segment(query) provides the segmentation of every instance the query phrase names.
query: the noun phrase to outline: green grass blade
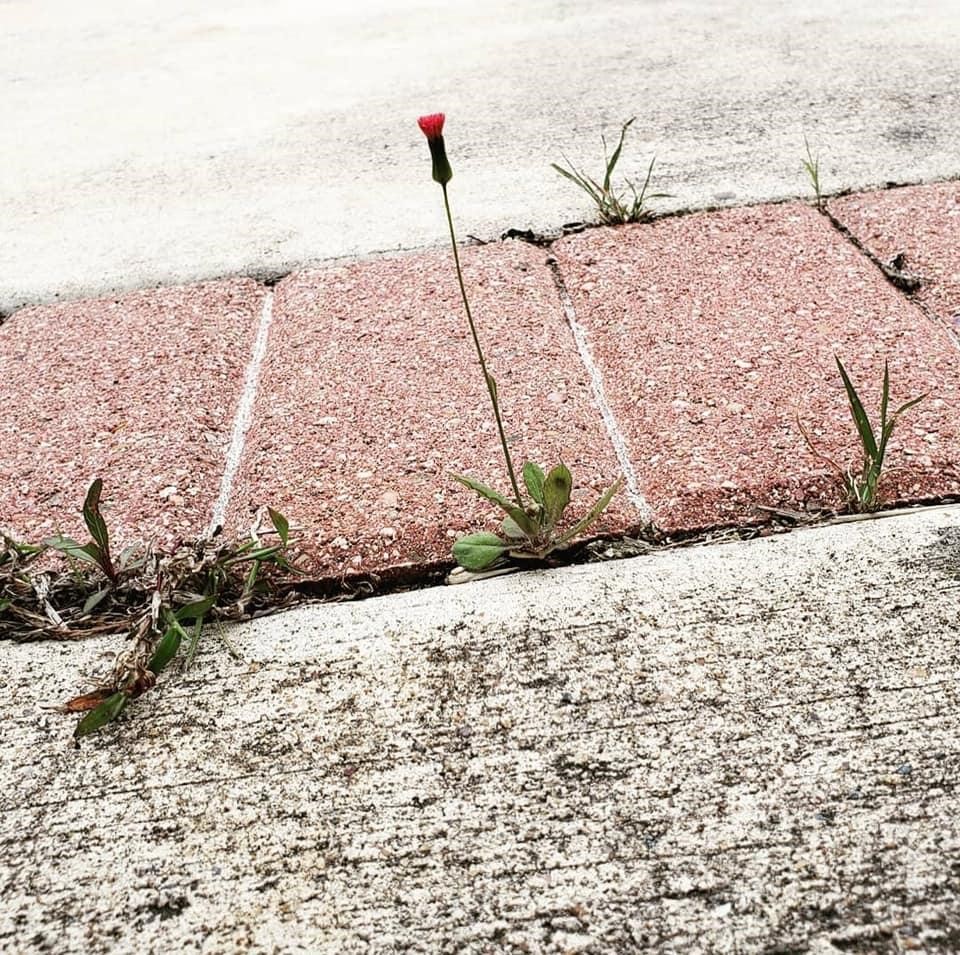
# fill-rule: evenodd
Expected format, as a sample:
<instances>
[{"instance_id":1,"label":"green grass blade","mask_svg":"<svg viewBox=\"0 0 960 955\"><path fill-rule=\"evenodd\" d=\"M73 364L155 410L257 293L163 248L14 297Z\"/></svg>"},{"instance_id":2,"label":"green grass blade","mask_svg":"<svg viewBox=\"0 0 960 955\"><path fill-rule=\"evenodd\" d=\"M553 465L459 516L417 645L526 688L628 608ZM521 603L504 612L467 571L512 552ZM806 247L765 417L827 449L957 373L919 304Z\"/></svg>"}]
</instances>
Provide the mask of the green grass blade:
<instances>
[{"instance_id":1,"label":"green grass blade","mask_svg":"<svg viewBox=\"0 0 960 955\"><path fill-rule=\"evenodd\" d=\"M606 171L604 182L604 192L609 193L610 182L614 171L620 157L624 143L626 132L635 120L635 116L623 124L618 144L612 155L607 162Z\"/></svg>"},{"instance_id":2,"label":"green grass blade","mask_svg":"<svg viewBox=\"0 0 960 955\"><path fill-rule=\"evenodd\" d=\"M881 441L878 453L878 464L882 464L885 454L887 444L889 439L892 435L895 426L900 416L906 411L928 396L924 394L916 398L910 400L898 408L884 425L882 432Z\"/></svg>"},{"instance_id":3,"label":"green grass blade","mask_svg":"<svg viewBox=\"0 0 960 955\"><path fill-rule=\"evenodd\" d=\"M99 564L97 558L86 548L90 545L80 545L77 541L63 535L46 539L43 543L48 547L62 553L67 556L79 559L90 563Z\"/></svg>"},{"instance_id":4,"label":"green grass blade","mask_svg":"<svg viewBox=\"0 0 960 955\"><path fill-rule=\"evenodd\" d=\"M167 666L179 650L182 640L182 630L177 626L171 625L165 632L158 643L148 664L148 669L157 675Z\"/></svg>"},{"instance_id":5,"label":"green grass blade","mask_svg":"<svg viewBox=\"0 0 960 955\"><path fill-rule=\"evenodd\" d=\"M656 160L656 156L654 156L649 164L646 176L642 187L640 191L639 200L641 205L643 204L651 179L654 166Z\"/></svg>"},{"instance_id":6,"label":"green grass blade","mask_svg":"<svg viewBox=\"0 0 960 955\"><path fill-rule=\"evenodd\" d=\"M175 614L175 619L179 622L196 619L204 616L214 605L217 599L216 595L210 595L187 604L178 609Z\"/></svg>"},{"instance_id":7,"label":"green grass blade","mask_svg":"<svg viewBox=\"0 0 960 955\"><path fill-rule=\"evenodd\" d=\"M256 560L251 566L244 584L243 590L239 599L241 604L245 604L253 594L255 589L261 565L260 561Z\"/></svg>"},{"instance_id":8,"label":"green grass blade","mask_svg":"<svg viewBox=\"0 0 960 955\"><path fill-rule=\"evenodd\" d=\"M929 394L926 393L908 401L901 406L896 410L891 418L891 422L895 422L904 412L926 398Z\"/></svg>"},{"instance_id":9,"label":"green grass blade","mask_svg":"<svg viewBox=\"0 0 960 955\"><path fill-rule=\"evenodd\" d=\"M106 525L99 508L99 504L103 485L102 479L98 478L93 481L88 490L83 507L83 515L84 521L93 539L99 547L102 553L108 553L108 533Z\"/></svg>"},{"instance_id":10,"label":"green grass blade","mask_svg":"<svg viewBox=\"0 0 960 955\"><path fill-rule=\"evenodd\" d=\"M590 176L584 177L591 187L591 195L595 195L597 203L601 206L609 200L609 192L606 190Z\"/></svg>"},{"instance_id":11,"label":"green grass blade","mask_svg":"<svg viewBox=\"0 0 960 955\"><path fill-rule=\"evenodd\" d=\"M85 616L93 611L111 591L109 586L103 588L89 596L84 603L82 609L82 615Z\"/></svg>"},{"instance_id":12,"label":"green grass blade","mask_svg":"<svg viewBox=\"0 0 960 955\"><path fill-rule=\"evenodd\" d=\"M289 522L281 513L268 506L268 511L271 521L283 544L287 546L289 535Z\"/></svg>"},{"instance_id":13,"label":"green grass blade","mask_svg":"<svg viewBox=\"0 0 960 955\"><path fill-rule=\"evenodd\" d=\"M203 617L199 617L195 620L192 632L190 636L190 642L187 653L184 667L188 668L192 666L197 649L204 622Z\"/></svg>"},{"instance_id":14,"label":"green grass blade","mask_svg":"<svg viewBox=\"0 0 960 955\"><path fill-rule=\"evenodd\" d=\"M276 562L283 549L283 545L276 545L262 546L251 549L247 546L238 549L236 554L223 562L225 567L252 561L265 561ZM250 542L250 546L256 546L255 542Z\"/></svg>"},{"instance_id":15,"label":"green grass blade","mask_svg":"<svg viewBox=\"0 0 960 955\"><path fill-rule=\"evenodd\" d=\"M93 733L114 720L118 717L128 702L128 695L122 692L117 692L110 696L81 719L74 731L74 737L79 738Z\"/></svg>"},{"instance_id":16,"label":"green grass blade","mask_svg":"<svg viewBox=\"0 0 960 955\"><path fill-rule=\"evenodd\" d=\"M534 462L526 462L523 467L523 478L527 489L535 503L542 507L544 504L543 489L545 480L545 474L542 468Z\"/></svg>"},{"instance_id":17,"label":"green grass blade","mask_svg":"<svg viewBox=\"0 0 960 955\"><path fill-rule=\"evenodd\" d=\"M878 448L873 430L860 398L839 357L834 357L842 378L854 420L867 457L872 461L878 456Z\"/></svg>"},{"instance_id":18,"label":"green grass blade","mask_svg":"<svg viewBox=\"0 0 960 955\"><path fill-rule=\"evenodd\" d=\"M807 158L802 160L802 164L814 189L818 207L822 205L822 197L819 173L819 155L814 157L807 137L804 135L804 144Z\"/></svg>"},{"instance_id":19,"label":"green grass blade","mask_svg":"<svg viewBox=\"0 0 960 955\"><path fill-rule=\"evenodd\" d=\"M880 415L881 433L886 429L887 419L887 414L889 399L889 371L888 362L885 360L881 400L881 411Z\"/></svg>"},{"instance_id":20,"label":"green grass blade","mask_svg":"<svg viewBox=\"0 0 960 955\"><path fill-rule=\"evenodd\" d=\"M585 178L578 174L572 173L556 164L550 165L560 174L575 184L589 195L594 202L598 204L602 201L602 195L599 191L599 186L597 192L592 188Z\"/></svg>"}]
</instances>

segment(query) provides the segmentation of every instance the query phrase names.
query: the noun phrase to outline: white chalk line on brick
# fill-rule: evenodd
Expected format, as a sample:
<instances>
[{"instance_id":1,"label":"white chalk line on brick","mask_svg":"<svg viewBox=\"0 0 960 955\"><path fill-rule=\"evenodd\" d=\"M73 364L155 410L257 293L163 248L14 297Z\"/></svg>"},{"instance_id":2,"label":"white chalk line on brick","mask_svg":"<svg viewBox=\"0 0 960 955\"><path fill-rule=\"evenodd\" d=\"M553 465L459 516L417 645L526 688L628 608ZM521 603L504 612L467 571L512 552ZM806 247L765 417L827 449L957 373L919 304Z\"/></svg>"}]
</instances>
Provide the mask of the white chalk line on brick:
<instances>
[{"instance_id":1,"label":"white chalk line on brick","mask_svg":"<svg viewBox=\"0 0 960 955\"><path fill-rule=\"evenodd\" d=\"M626 439L607 400L602 375L591 355L585 331L578 321L574 306L558 268L554 266L557 290L581 360L589 376L595 401L599 409L625 480L628 499L644 521L652 520L653 510L641 491L638 478L630 460Z\"/></svg>"},{"instance_id":2,"label":"white chalk line on brick","mask_svg":"<svg viewBox=\"0 0 960 955\"><path fill-rule=\"evenodd\" d=\"M247 433L251 423L254 403L259 383L262 365L266 352L270 326L272 322L274 294L269 288L265 295L251 357L246 370L243 388L236 413L229 447L227 453L218 497L214 505L210 524L207 531L209 535L222 526L230 503L234 481L241 461Z\"/></svg>"}]
</instances>

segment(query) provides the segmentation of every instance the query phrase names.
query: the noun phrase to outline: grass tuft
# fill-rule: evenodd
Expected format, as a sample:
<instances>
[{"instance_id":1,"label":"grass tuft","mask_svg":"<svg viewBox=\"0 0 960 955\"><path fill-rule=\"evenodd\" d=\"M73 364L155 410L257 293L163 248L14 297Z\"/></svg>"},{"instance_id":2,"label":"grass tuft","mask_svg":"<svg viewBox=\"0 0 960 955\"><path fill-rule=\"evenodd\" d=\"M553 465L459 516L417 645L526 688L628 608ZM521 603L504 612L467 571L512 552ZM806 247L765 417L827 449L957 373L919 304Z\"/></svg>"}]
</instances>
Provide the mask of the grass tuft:
<instances>
[{"instance_id":1,"label":"grass tuft","mask_svg":"<svg viewBox=\"0 0 960 955\"><path fill-rule=\"evenodd\" d=\"M848 504L854 512L867 512L875 510L880 506L879 488L888 442L901 415L924 399L925 394L907 401L892 413L888 415L890 387L888 363L885 361L881 395L879 428L875 429L865 409L859 394L840 358L834 357L845 389L851 413L861 444L863 456L859 472L849 468L845 469L817 449L798 415L798 424L805 441L816 457L827 463L838 472L843 482Z\"/></svg>"},{"instance_id":2,"label":"grass tuft","mask_svg":"<svg viewBox=\"0 0 960 955\"><path fill-rule=\"evenodd\" d=\"M605 163L603 181L599 183L581 171L564 155L565 167L551 162L551 167L560 175L572 182L589 195L597 208L601 222L608 225L640 222L649 220L653 216L646 204L648 200L669 197L667 193L648 193L655 159L651 159L643 185L638 189L633 181L625 178L624 182L630 194L618 193L613 186L613 176L621 156L627 130L636 121L635 116L622 125L619 139L613 153L609 154L606 139L602 135Z\"/></svg>"},{"instance_id":3,"label":"grass tuft","mask_svg":"<svg viewBox=\"0 0 960 955\"><path fill-rule=\"evenodd\" d=\"M61 709L68 713L85 713L74 731L77 738L94 732L116 719L128 704L154 686L158 676L178 657L190 667L206 624L247 619L259 610L283 601L278 591L278 572L297 573L286 557L290 525L280 513L267 509L273 529L264 532L255 524L247 541L230 543L210 537L164 550L146 544L125 548L115 559L111 553L108 527L99 508L103 482L98 478L90 485L83 507L83 517L92 540L82 544L61 534L38 545L26 544L0 534L0 640L75 640L109 633L126 633L129 643L117 656L109 673L97 682L94 690L69 700ZM59 552L66 562L65 569L50 569L50 552ZM268 533L275 541L264 541Z\"/></svg>"},{"instance_id":4,"label":"grass tuft","mask_svg":"<svg viewBox=\"0 0 960 955\"><path fill-rule=\"evenodd\" d=\"M815 205L818 211L824 211L825 205L825 198L823 194L820 176L820 156L818 151L816 156L813 155L810 144L805 134L804 141L806 156L802 161L803 167L807 174L815 194Z\"/></svg>"}]
</instances>

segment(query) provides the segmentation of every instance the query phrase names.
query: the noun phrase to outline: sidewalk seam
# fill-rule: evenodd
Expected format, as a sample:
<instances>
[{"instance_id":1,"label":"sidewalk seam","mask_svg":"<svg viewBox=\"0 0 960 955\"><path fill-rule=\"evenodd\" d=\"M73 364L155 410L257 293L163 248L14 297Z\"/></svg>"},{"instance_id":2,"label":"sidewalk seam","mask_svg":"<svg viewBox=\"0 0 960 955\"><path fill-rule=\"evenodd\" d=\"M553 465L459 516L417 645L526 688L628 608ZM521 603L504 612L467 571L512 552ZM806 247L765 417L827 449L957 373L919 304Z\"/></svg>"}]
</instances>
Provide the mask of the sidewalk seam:
<instances>
[{"instance_id":1,"label":"sidewalk seam","mask_svg":"<svg viewBox=\"0 0 960 955\"><path fill-rule=\"evenodd\" d=\"M826 206L821 212L833 229L845 239L878 270L887 282L904 298L915 306L931 322L943 330L949 342L956 350L960 351L960 336L955 328L929 308L926 303L917 298L915 289L908 288L890 272L889 266L840 220Z\"/></svg>"},{"instance_id":2,"label":"sidewalk seam","mask_svg":"<svg viewBox=\"0 0 960 955\"><path fill-rule=\"evenodd\" d=\"M214 505L206 536L211 536L223 525L230 502L234 482L245 446L246 436L252 421L253 407L258 388L262 366L266 353L270 327L273 316L274 291L268 288L265 294L251 356L246 369L243 387L234 420L230 443L226 456L218 497Z\"/></svg>"},{"instance_id":3,"label":"sidewalk seam","mask_svg":"<svg viewBox=\"0 0 960 955\"><path fill-rule=\"evenodd\" d=\"M631 503L645 522L650 522L653 517L653 509L641 492L638 478L631 461L626 439L607 400L602 374L591 355L585 329L578 321L574 305L567 288L557 260L551 256L546 262L552 273L560 302L582 363L589 376L593 395L626 482L627 495Z\"/></svg>"}]
</instances>

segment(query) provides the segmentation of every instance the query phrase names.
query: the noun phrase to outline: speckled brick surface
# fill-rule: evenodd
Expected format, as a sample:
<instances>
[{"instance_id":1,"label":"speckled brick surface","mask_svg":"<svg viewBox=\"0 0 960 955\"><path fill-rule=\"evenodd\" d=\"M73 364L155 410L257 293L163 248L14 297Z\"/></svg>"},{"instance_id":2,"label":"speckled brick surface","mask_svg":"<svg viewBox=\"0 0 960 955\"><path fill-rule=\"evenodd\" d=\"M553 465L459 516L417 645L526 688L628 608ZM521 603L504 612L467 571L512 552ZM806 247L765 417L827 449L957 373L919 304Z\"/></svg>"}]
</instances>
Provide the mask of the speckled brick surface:
<instances>
[{"instance_id":1,"label":"speckled brick surface","mask_svg":"<svg viewBox=\"0 0 960 955\"><path fill-rule=\"evenodd\" d=\"M0 327L0 523L18 535L36 540L59 530L72 535L85 535L79 512L90 480L99 475L104 481L103 510L115 540L169 539L200 534L210 520L263 297L262 287L246 279L140 292L113 299L86 301L20 310Z\"/></svg>"},{"instance_id":2,"label":"speckled brick surface","mask_svg":"<svg viewBox=\"0 0 960 955\"><path fill-rule=\"evenodd\" d=\"M494 527L496 508L449 479L448 472L465 472L505 492L509 489L487 395L470 342L449 251L363 262L298 274L277 286L268 351L228 527L244 529L258 503L271 503L296 523L314 571L335 574L374 571L388 567L447 559L454 538L469 530ZM588 375L577 355L543 250L516 242L463 249L466 284L491 370L498 382L505 422L518 465L529 456L547 465L563 459L577 483L571 510L580 513L619 473L611 442L593 402ZM627 528L640 520L623 495L611 506L609 527Z\"/></svg>"},{"instance_id":3,"label":"speckled brick surface","mask_svg":"<svg viewBox=\"0 0 960 955\"><path fill-rule=\"evenodd\" d=\"M899 256L898 268L921 282L915 297L951 328L960 342L960 180L851 195L830 201L829 210L869 251L887 264Z\"/></svg>"},{"instance_id":4,"label":"speckled brick surface","mask_svg":"<svg viewBox=\"0 0 960 955\"><path fill-rule=\"evenodd\" d=\"M838 477L806 447L795 420L799 413L824 452L844 466L857 466L859 447L833 357L839 353L875 414L884 359L889 357L895 404L926 391L929 397L904 418L890 445L884 495L890 502L960 493L960 351L943 322L954 260L948 242L920 270L938 268L941 279L924 287L928 311L886 282L874 265L810 206L794 204L695 215L618 229L596 229L561 241L548 251L517 242L463 249L466 277L517 460L566 461L578 484L572 511L581 513L621 471L547 263L555 256L656 524L669 531L764 520L756 505L816 509L841 505ZM452 481L448 472L465 472L508 491L498 440L466 326L449 254L446 250L359 262L296 274L274 289L272 330L226 525L231 534L245 531L258 507L269 503L291 518L311 572L324 577L447 560L453 539L470 529L495 528L495 508ZM227 449L266 291L251 280L235 280L20 311L0 327L0 525L24 538L83 533L78 509L91 478L105 478L105 512L117 540L195 536L207 528L223 475ZM618 533L636 529L647 517L621 492L600 529ZM842 201L865 212L913 193L900 190ZM915 193L950 197L953 185ZM948 225L953 206L938 207Z\"/></svg>"},{"instance_id":5,"label":"speckled brick surface","mask_svg":"<svg viewBox=\"0 0 960 955\"><path fill-rule=\"evenodd\" d=\"M603 373L609 400L624 432L641 485L652 504L656 522L669 530L757 520L756 504L797 508L840 504L835 476L807 450L795 420L799 413L823 450L845 466L858 462L858 444L833 356L839 353L873 414L878 406L884 359L889 357L893 402L929 391L929 397L904 418L890 445L885 491L889 498L922 498L960 491L960 355L943 328L887 283L877 269L812 208L794 203L672 218L649 225L589 231L554 245L579 320L586 328L592 353Z\"/></svg>"}]
</instances>

